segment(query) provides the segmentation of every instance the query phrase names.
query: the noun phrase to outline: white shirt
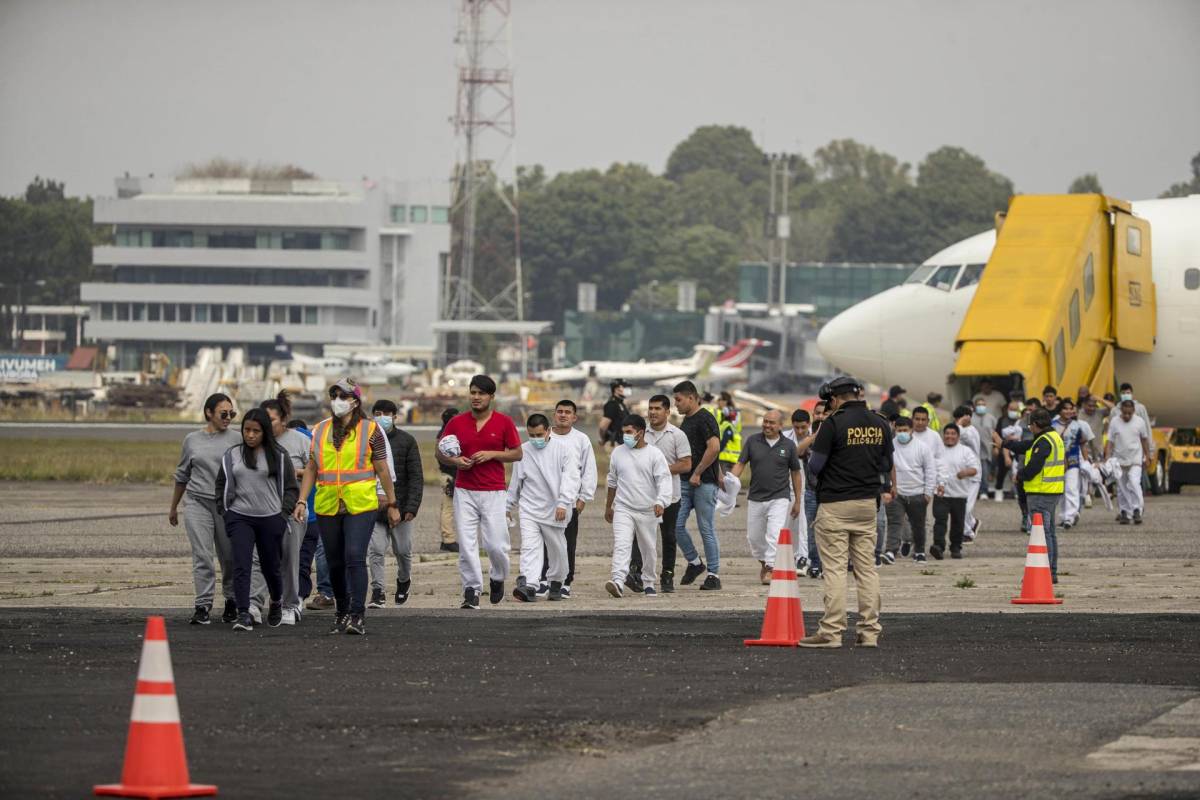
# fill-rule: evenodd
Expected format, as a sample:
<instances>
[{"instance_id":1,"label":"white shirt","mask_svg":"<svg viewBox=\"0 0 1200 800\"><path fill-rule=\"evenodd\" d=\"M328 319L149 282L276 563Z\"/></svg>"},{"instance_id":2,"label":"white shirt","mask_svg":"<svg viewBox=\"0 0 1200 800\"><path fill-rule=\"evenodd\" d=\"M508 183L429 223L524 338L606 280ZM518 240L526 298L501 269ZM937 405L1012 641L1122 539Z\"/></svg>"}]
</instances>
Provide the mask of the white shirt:
<instances>
[{"instance_id":1,"label":"white shirt","mask_svg":"<svg viewBox=\"0 0 1200 800\"><path fill-rule=\"evenodd\" d=\"M904 444L893 438L893 462L896 473L897 492L903 497L924 495L930 497L934 495L938 478L937 467L937 460L924 442L914 439Z\"/></svg>"},{"instance_id":2,"label":"white shirt","mask_svg":"<svg viewBox=\"0 0 1200 800\"><path fill-rule=\"evenodd\" d=\"M947 497L960 498L968 497L973 486L978 483L981 465L976 451L960 443L953 447L943 447L938 463L939 485L943 487L943 495ZM961 471L973 467L977 472L969 477L958 478L957 474Z\"/></svg>"},{"instance_id":3,"label":"white shirt","mask_svg":"<svg viewBox=\"0 0 1200 800\"><path fill-rule=\"evenodd\" d=\"M660 432L648 427L645 433L645 441L661 451L666 459L669 467L673 465L682 459L691 457L690 443L682 430L668 422ZM679 501L681 497L681 484L680 475L676 473L671 474L672 485L671 504Z\"/></svg>"},{"instance_id":4,"label":"white shirt","mask_svg":"<svg viewBox=\"0 0 1200 800\"><path fill-rule=\"evenodd\" d=\"M985 395L982 395L989 412L997 419L1002 419L1008 403L1003 394L994 389Z\"/></svg>"},{"instance_id":5,"label":"white shirt","mask_svg":"<svg viewBox=\"0 0 1200 800\"><path fill-rule=\"evenodd\" d=\"M913 431L913 439L926 445L935 460L940 460L942 452L945 448L941 435L938 433L928 428L922 432Z\"/></svg>"},{"instance_id":6,"label":"white shirt","mask_svg":"<svg viewBox=\"0 0 1200 800\"><path fill-rule=\"evenodd\" d=\"M651 446L636 448L620 445L612 451L607 479L607 487L616 489L613 509L639 515L652 514L655 504L665 508L671 503L671 477L666 458L658 448Z\"/></svg>"},{"instance_id":7,"label":"white shirt","mask_svg":"<svg viewBox=\"0 0 1200 800\"><path fill-rule=\"evenodd\" d=\"M385 443L385 454L388 473L393 485L396 483L396 477L392 452L390 446L390 442L388 439L387 432L380 427L379 429ZM386 497L386 492L377 474L376 479L376 486L377 496L382 497Z\"/></svg>"},{"instance_id":8,"label":"white shirt","mask_svg":"<svg viewBox=\"0 0 1200 800\"><path fill-rule=\"evenodd\" d=\"M590 436L573 427L567 434L560 435L551 431L551 439L559 439L567 442L574 447L580 474L579 494L576 499L588 503L593 501L598 480L596 459Z\"/></svg>"},{"instance_id":9,"label":"white shirt","mask_svg":"<svg viewBox=\"0 0 1200 800\"><path fill-rule=\"evenodd\" d=\"M580 473L576 453L567 437L551 437L544 448L536 448L532 442L522 444L522 459L514 463L507 495L507 510L519 507L522 518L553 526L564 527L570 522L572 509L579 494ZM562 508L567 512L564 520L554 520L556 508Z\"/></svg>"},{"instance_id":10,"label":"white shirt","mask_svg":"<svg viewBox=\"0 0 1200 800\"><path fill-rule=\"evenodd\" d=\"M1118 413L1110 416L1108 427L1108 437L1112 447L1112 453L1118 460L1121 466L1129 466L1142 463L1143 458L1142 439L1146 439L1148 448L1150 436L1149 431L1143 419L1136 414L1126 423Z\"/></svg>"},{"instance_id":11,"label":"white shirt","mask_svg":"<svg viewBox=\"0 0 1200 800\"><path fill-rule=\"evenodd\" d=\"M964 427L960 426L960 436L959 443L966 445L973 449L982 462L981 447L981 438L979 432L971 425Z\"/></svg>"}]
</instances>

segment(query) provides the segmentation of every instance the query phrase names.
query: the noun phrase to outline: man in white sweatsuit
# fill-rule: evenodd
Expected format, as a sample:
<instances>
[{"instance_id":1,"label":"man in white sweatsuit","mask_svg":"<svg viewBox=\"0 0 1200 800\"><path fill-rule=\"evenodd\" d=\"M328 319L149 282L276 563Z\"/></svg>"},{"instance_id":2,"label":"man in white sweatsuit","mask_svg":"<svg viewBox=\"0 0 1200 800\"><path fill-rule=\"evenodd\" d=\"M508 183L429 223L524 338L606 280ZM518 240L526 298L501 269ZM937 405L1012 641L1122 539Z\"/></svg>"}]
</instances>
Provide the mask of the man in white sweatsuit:
<instances>
[{"instance_id":1,"label":"man in white sweatsuit","mask_svg":"<svg viewBox=\"0 0 1200 800\"><path fill-rule=\"evenodd\" d=\"M672 481L666 458L658 448L647 445L645 440L646 422L640 415L627 415L622 426L622 444L612 450L608 475L605 520L613 525L614 543L611 580L605 582L605 589L614 597L621 598L624 593L623 586L630 562L632 543L636 536L643 559L642 578L644 597L656 597L655 578L658 523L672 496Z\"/></svg>"},{"instance_id":2,"label":"man in white sweatsuit","mask_svg":"<svg viewBox=\"0 0 1200 800\"><path fill-rule=\"evenodd\" d=\"M1116 471L1119 512L1117 520L1120 524L1142 524L1143 500L1141 480L1143 468L1148 466L1152 457L1151 434L1143 419L1136 414L1136 407L1132 399L1122 399L1119 408L1119 414L1111 416L1108 429L1108 441L1105 447L1105 459L1116 458L1119 467Z\"/></svg>"},{"instance_id":3,"label":"man in white sweatsuit","mask_svg":"<svg viewBox=\"0 0 1200 800\"><path fill-rule=\"evenodd\" d=\"M973 424L973 414L972 409L964 405L956 408L953 413L954 421L959 427L960 432L959 441L961 445L967 447L975 452L980 462L980 469L976 476L975 484L968 494L965 520L964 535L964 541L973 541L979 529L979 522L973 513L981 486L980 481L984 479L983 458L980 434Z\"/></svg>"},{"instance_id":4,"label":"man in white sweatsuit","mask_svg":"<svg viewBox=\"0 0 1200 800\"><path fill-rule=\"evenodd\" d=\"M565 438L551 436L549 420L543 414L532 414L527 421L528 440L522 446L522 458L514 464L508 489L507 507L510 517L513 509L519 509L521 538L520 571L513 594L518 601L529 602L535 600L538 593L536 581L542 576L544 552L549 563L546 574L549 583L548 600L562 600L562 590L569 566L567 550L566 531L580 489L580 471L575 450Z\"/></svg>"},{"instance_id":5,"label":"man in white sweatsuit","mask_svg":"<svg viewBox=\"0 0 1200 800\"><path fill-rule=\"evenodd\" d=\"M562 399L556 404L551 431L552 438L560 439L574 448L578 460L580 479L578 495L570 509L569 520L565 528L567 547L568 571L561 593L564 598L569 598L575 574L575 558L579 524L579 519L587 504L594 500L598 479L596 460L591 437L574 426L577 420L577 406L571 399ZM549 593L547 571L549 560L548 553L544 553L545 559L538 590L539 597Z\"/></svg>"}]
</instances>

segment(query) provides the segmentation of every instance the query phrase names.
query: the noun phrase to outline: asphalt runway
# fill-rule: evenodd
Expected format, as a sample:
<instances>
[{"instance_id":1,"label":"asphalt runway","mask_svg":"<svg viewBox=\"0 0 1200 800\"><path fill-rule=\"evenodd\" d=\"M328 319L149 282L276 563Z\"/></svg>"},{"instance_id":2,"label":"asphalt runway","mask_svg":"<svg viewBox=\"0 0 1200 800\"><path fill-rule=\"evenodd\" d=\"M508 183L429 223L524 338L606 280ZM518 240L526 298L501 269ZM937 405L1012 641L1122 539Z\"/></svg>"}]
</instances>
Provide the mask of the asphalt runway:
<instances>
[{"instance_id":1,"label":"asphalt runway","mask_svg":"<svg viewBox=\"0 0 1200 800\"><path fill-rule=\"evenodd\" d=\"M370 619L367 637L327 636L312 614L301 627L235 634L219 623L201 628L167 623L193 781L218 783L222 797L627 797L631 796L959 798L1006 797L1193 798L1200 794L1200 744L1200 618L1194 615L888 615L881 648L825 651L747 648L740 641L759 627L758 614L559 614L553 617L426 611ZM0 753L0 794L7 797L82 797L93 784L119 778L145 611L128 609L21 609L0 615ZM1142 749L1118 758L1107 754L1131 741Z\"/></svg>"}]
</instances>

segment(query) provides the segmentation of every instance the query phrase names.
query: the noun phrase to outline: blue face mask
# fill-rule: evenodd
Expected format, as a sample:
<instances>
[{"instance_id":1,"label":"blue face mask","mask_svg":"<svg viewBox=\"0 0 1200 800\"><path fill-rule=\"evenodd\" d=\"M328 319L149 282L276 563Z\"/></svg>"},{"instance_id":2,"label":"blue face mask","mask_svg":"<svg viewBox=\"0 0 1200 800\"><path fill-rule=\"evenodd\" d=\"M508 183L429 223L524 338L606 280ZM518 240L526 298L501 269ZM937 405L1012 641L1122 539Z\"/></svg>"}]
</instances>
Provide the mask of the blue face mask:
<instances>
[{"instance_id":1,"label":"blue face mask","mask_svg":"<svg viewBox=\"0 0 1200 800\"><path fill-rule=\"evenodd\" d=\"M623 441L624 445L630 448L635 448L637 444L637 439L635 435L625 434L623 436Z\"/></svg>"},{"instance_id":2,"label":"blue face mask","mask_svg":"<svg viewBox=\"0 0 1200 800\"><path fill-rule=\"evenodd\" d=\"M1132 393L1124 392L1120 394L1120 398L1122 401L1134 399Z\"/></svg>"},{"instance_id":3,"label":"blue face mask","mask_svg":"<svg viewBox=\"0 0 1200 800\"><path fill-rule=\"evenodd\" d=\"M393 429L394 421L391 416L381 415L375 415L374 420L385 432L389 432Z\"/></svg>"},{"instance_id":4,"label":"blue face mask","mask_svg":"<svg viewBox=\"0 0 1200 800\"><path fill-rule=\"evenodd\" d=\"M911 441L913 435L909 432L899 432L896 436L897 441L902 444L906 444Z\"/></svg>"},{"instance_id":5,"label":"blue face mask","mask_svg":"<svg viewBox=\"0 0 1200 800\"><path fill-rule=\"evenodd\" d=\"M536 449L543 449L548 445L548 440L543 438L536 438L530 440L533 445Z\"/></svg>"},{"instance_id":6,"label":"blue face mask","mask_svg":"<svg viewBox=\"0 0 1200 800\"><path fill-rule=\"evenodd\" d=\"M1010 409L1007 413L1008 418L1011 420L1015 420L1019 419L1021 415L1019 411Z\"/></svg>"},{"instance_id":7,"label":"blue face mask","mask_svg":"<svg viewBox=\"0 0 1200 800\"><path fill-rule=\"evenodd\" d=\"M976 405L975 408L975 413L982 416L982 415L986 414L987 410L987 405Z\"/></svg>"}]
</instances>

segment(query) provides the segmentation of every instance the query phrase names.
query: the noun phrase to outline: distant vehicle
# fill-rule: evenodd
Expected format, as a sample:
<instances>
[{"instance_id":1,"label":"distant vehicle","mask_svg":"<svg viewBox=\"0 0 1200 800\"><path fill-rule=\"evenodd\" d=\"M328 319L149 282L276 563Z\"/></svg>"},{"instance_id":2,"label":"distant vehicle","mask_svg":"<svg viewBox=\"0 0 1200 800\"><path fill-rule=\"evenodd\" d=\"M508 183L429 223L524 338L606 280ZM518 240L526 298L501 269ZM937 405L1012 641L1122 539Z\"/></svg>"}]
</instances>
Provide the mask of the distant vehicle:
<instances>
[{"instance_id":1,"label":"distant vehicle","mask_svg":"<svg viewBox=\"0 0 1200 800\"><path fill-rule=\"evenodd\" d=\"M720 345L708 344L696 344L691 357L658 361L623 362L619 361L583 361L574 366L547 370L538 373L537 378L545 382L581 385L593 380L603 384L620 378L631 384L651 384L704 376L724 349Z\"/></svg>"},{"instance_id":2,"label":"distant vehicle","mask_svg":"<svg viewBox=\"0 0 1200 800\"><path fill-rule=\"evenodd\" d=\"M1164 448L1164 462L1165 470L1161 471L1165 478L1162 484L1162 490L1175 494L1179 493L1183 485L1200 485L1200 428L1176 428L1170 435Z\"/></svg>"},{"instance_id":3,"label":"distant vehicle","mask_svg":"<svg viewBox=\"0 0 1200 800\"><path fill-rule=\"evenodd\" d=\"M409 363L393 361L380 354L358 353L352 354L349 359L340 357L315 357L294 353L282 335L275 335L275 358L279 361L289 361L296 365L302 372L333 377L350 376L364 383L386 383L393 379L405 378L419 371L418 367Z\"/></svg>"}]
</instances>

